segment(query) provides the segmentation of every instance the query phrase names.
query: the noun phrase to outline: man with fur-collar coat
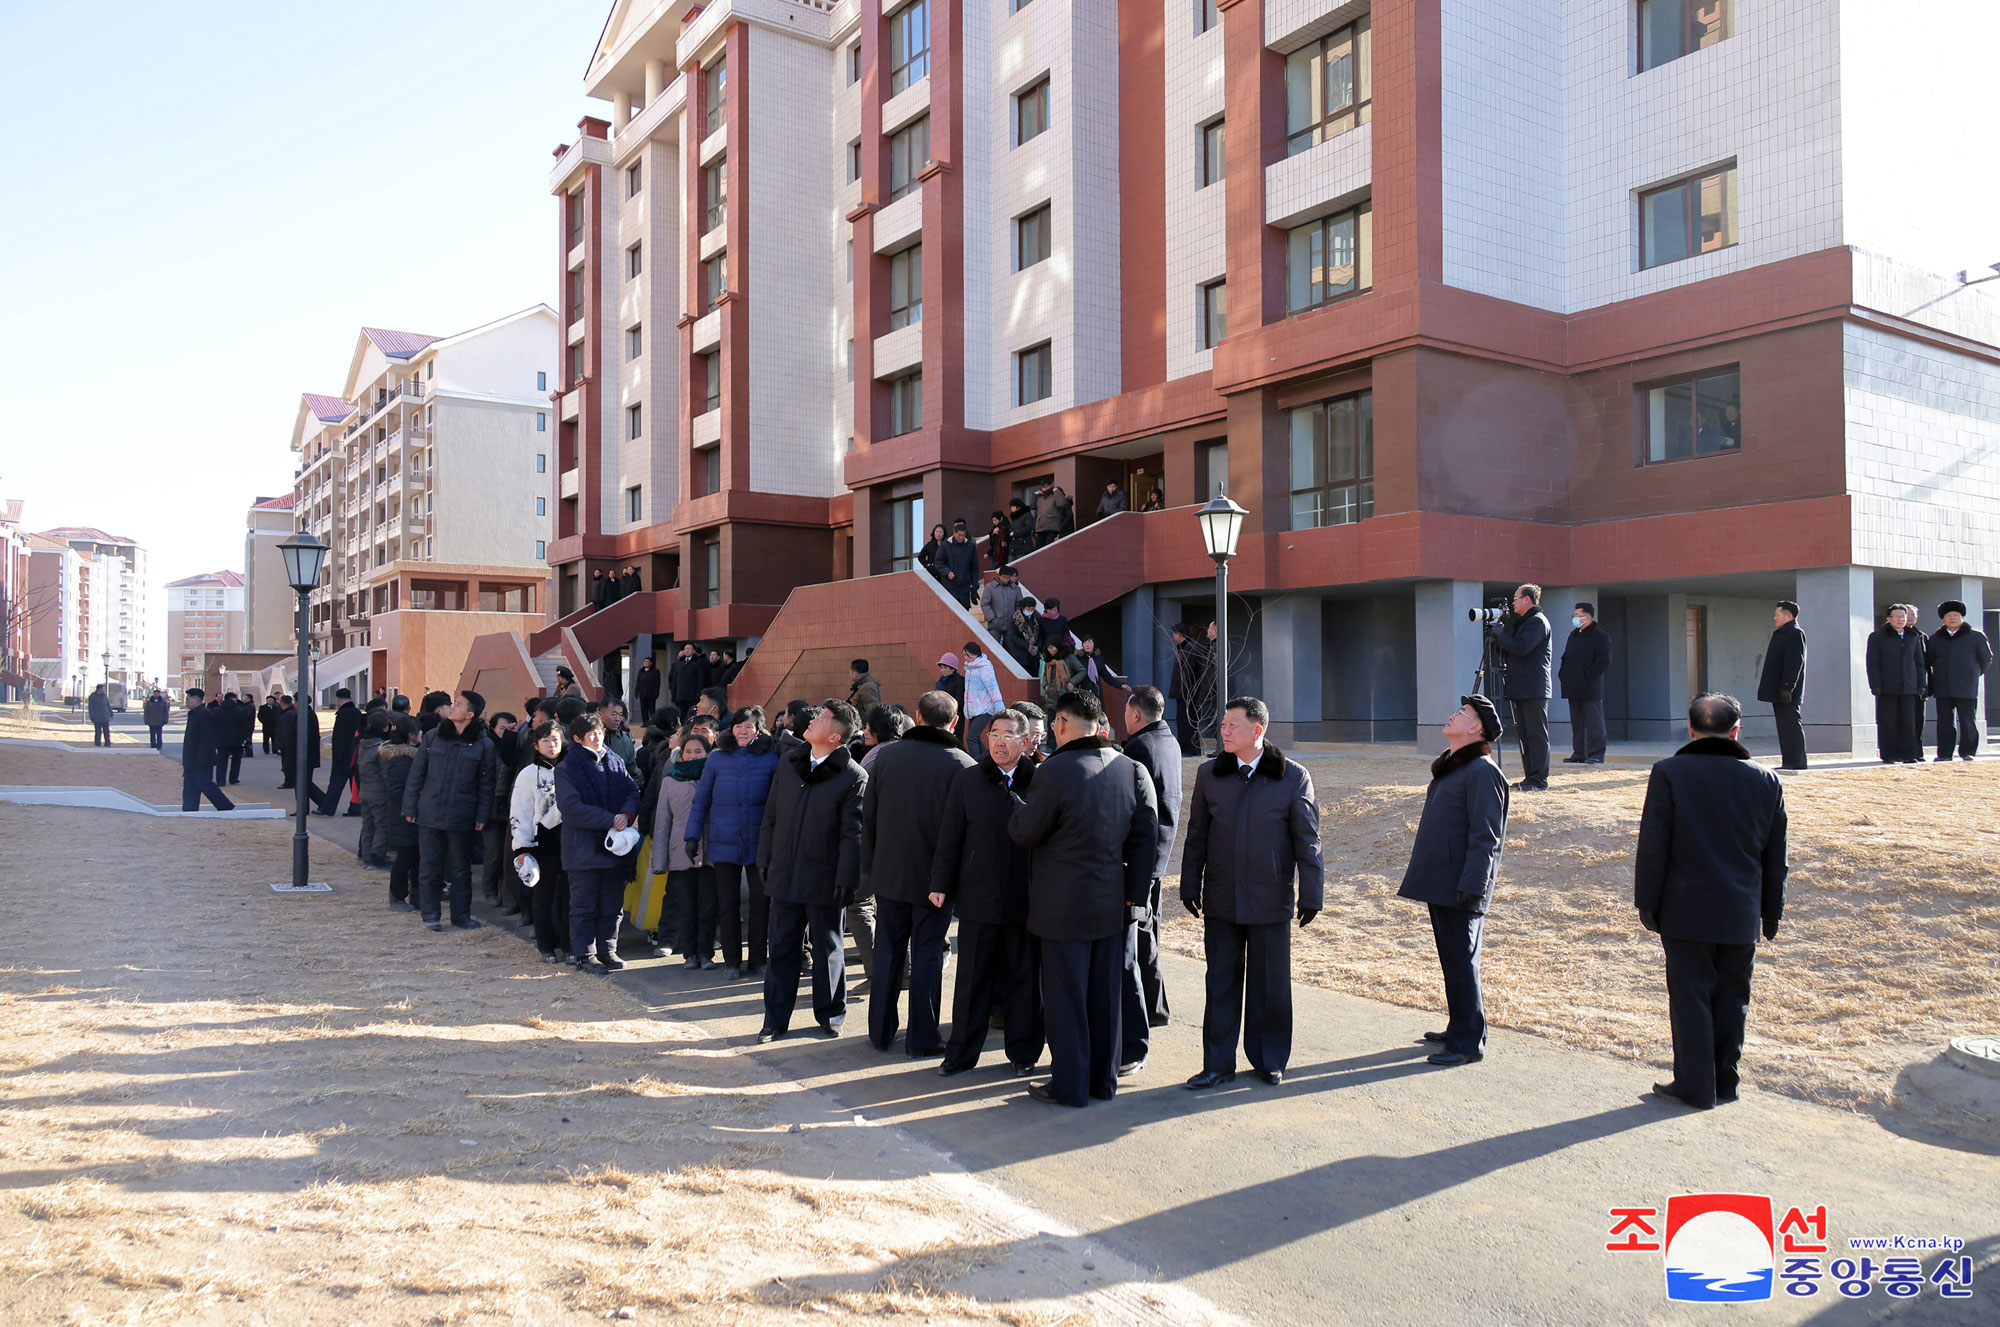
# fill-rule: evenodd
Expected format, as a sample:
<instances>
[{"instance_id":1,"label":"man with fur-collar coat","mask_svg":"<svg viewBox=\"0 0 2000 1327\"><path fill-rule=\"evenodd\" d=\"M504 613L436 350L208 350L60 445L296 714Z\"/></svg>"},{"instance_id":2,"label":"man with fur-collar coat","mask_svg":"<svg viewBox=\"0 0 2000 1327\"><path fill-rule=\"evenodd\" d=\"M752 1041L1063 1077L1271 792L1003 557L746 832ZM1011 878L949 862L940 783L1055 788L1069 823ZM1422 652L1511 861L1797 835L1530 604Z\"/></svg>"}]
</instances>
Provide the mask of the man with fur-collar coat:
<instances>
[{"instance_id":1,"label":"man with fur-collar coat","mask_svg":"<svg viewBox=\"0 0 2000 1327\"><path fill-rule=\"evenodd\" d=\"M1266 1083L1279 1084L1288 1065L1293 1023L1290 969L1290 926L1309 924L1323 906L1323 874L1317 801L1309 772L1265 741L1270 711L1260 699L1245 696L1228 701L1219 729L1224 752L1198 769L1188 817L1181 875L1181 899L1187 910L1203 920L1207 970L1203 1070L1186 1081L1188 1089L1199 1090L1234 1080L1238 1030L1249 1065Z\"/></svg>"}]
</instances>

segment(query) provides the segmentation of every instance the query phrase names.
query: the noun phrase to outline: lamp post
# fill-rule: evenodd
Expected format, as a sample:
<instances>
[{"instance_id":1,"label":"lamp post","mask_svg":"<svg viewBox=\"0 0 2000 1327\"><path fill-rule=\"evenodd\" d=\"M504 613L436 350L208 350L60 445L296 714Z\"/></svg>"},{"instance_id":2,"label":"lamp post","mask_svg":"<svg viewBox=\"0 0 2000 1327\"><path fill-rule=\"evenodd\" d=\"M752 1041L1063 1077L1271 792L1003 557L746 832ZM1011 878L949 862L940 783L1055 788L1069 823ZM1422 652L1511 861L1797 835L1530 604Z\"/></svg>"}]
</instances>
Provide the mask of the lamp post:
<instances>
[{"instance_id":1,"label":"lamp post","mask_svg":"<svg viewBox=\"0 0 2000 1327\"><path fill-rule=\"evenodd\" d=\"M1235 554L1246 510L1235 504L1218 485L1218 494L1196 512L1205 548L1216 565L1216 661L1218 755L1221 751L1219 725L1229 698L1228 659L1227 563Z\"/></svg>"},{"instance_id":2,"label":"lamp post","mask_svg":"<svg viewBox=\"0 0 2000 1327\"><path fill-rule=\"evenodd\" d=\"M297 647L299 676L303 684L307 679L309 593L317 586L329 547L307 531L300 531L278 546L291 585L297 595ZM311 693L300 688L305 693L298 696L298 730L295 748L296 824L293 846L293 887L302 889L308 884L307 812L311 784L307 754Z\"/></svg>"}]
</instances>

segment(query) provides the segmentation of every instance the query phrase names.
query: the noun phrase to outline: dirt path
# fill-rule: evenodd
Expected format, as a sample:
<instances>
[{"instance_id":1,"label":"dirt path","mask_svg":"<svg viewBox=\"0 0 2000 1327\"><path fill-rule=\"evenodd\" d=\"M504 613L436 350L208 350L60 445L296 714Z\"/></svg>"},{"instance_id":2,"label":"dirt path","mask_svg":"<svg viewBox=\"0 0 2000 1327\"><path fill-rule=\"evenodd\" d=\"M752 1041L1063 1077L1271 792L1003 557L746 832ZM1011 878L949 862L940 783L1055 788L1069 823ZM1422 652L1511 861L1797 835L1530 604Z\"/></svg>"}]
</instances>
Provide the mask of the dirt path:
<instances>
[{"instance_id":1,"label":"dirt path","mask_svg":"<svg viewBox=\"0 0 2000 1327\"><path fill-rule=\"evenodd\" d=\"M8 1323L227 1322L350 1323L585 1322L628 1308L641 1320L689 1311L716 1322L916 1314L935 1321L1213 1320L1192 1299L1106 1257L1102 1268L1073 1241L898 1132L835 1113L825 1100L723 1046L697 1023L656 1018L611 984L548 968L499 929L437 937L383 906L381 878L334 859L315 864L335 894L279 897L266 886L289 865L289 826L268 822L147 821L113 812L0 807L10 866L0 877L0 907L15 920L0 947L0 1320Z\"/></svg>"}]
</instances>

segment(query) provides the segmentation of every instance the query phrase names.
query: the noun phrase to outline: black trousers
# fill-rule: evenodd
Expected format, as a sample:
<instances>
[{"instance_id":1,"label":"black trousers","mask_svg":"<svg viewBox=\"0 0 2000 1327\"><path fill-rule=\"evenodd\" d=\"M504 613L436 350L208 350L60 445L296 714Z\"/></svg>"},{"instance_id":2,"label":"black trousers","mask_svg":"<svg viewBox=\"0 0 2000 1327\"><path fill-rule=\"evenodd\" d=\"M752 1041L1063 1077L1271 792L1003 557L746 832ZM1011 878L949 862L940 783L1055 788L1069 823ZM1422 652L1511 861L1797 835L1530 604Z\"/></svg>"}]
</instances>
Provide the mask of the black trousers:
<instances>
[{"instance_id":1,"label":"black trousers","mask_svg":"<svg viewBox=\"0 0 2000 1327\"><path fill-rule=\"evenodd\" d=\"M1161 922L1162 884L1160 877L1154 877L1150 888L1147 919L1134 925L1128 956L1125 1018L1128 1023L1137 1018L1149 1032L1151 1025L1165 1025L1170 1014L1161 961L1162 951L1159 936ZM1131 1044L1132 1028L1126 1030L1127 1045Z\"/></svg>"},{"instance_id":2,"label":"black trousers","mask_svg":"<svg viewBox=\"0 0 2000 1327\"><path fill-rule=\"evenodd\" d=\"M724 965L731 968L755 970L765 963L771 904L764 892L762 876L754 865L723 862L713 864L715 881L717 930ZM747 960L744 946L747 924Z\"/></svg>"},{"instance_id":3,"label":"black trousers","mask_svg":"<svg viewBox=\"0 0 2000 1327\"><path fill-rule=\"evenodd\" d=\"M1954 744L1958 755L1970 757L1976 754L1979 744L1976 698L1951 698L1939 696L1937 700L1937 757L1944 760L1954 754Z\"/></svg>"},{"instance_id":4,"label":"black trousers","mask_svg":"<svg viewBox=\"0 0 2000 1327\"><path fill-rule=\"evenodd\" d=\"M1041 987L1052 1074L1050 1087L1057 1100L1067 1105L1083 1106L1092 1098L1110 1100L1115 1096L1122 1045L1122 987L1127 929L1115 935L1085 942L1041 939Z\"/></svg>"},{"instance_id":5,"label":"black trousers","mask_svg":"<svg viewBox=\"0 0 2000 1327\"><path fill-rule=\"evenodd\" d=\"M183 792L182 811L187 812L198 812L203 795L207 797L217 810L225 811L234 809L234 804L221 790L213 778L211 770L206 767L187 767L183 766Z\"/></svg>"},{"instance_id":6,"label":"black trousers","mask_svg":"<svg viewBox=\"0 0 2000 1327\"><path fill-rule=\"evenodd\" d=\"M93 746L108 746L112 744L109 722L93 720Z\"/></svg>"},{"instance_id":7,"label":"black trousers","mask_svg":"<svg viewBox=\"0 0 2000 1327\"><path fill-rule=\"evenodd\" d=\"M713 866L702 866L690 869L669 871L668 876L669 887L675 903L677 926L674 935L674 948L686 959L711 961L714 951L719 911L716 880L717 872ZM668 934L664 919L659 934L663 944Z\"/></svg>"},{"instance_id":8,"label":"black trousers","mask_svg":"<svg viewBox=\"0 0 2000 1327\"><path fill-rule=\"evenodd\" d=\"M1481 979L1481 954L1484 914L1433 902L1429 906L1434 938L1442 970L1448 1013L1444 1050L1468 1054L1482 1052L1487 1038Z\"/></svg>"},{"instance_id":9,"label":"black trousers","mask_svg":"<svg viewBox=\"0 0 2000 1327\"><path fill-rule=\"evenodd\" d=\"M319 804L319 809L322 814L330 816L340 814L339 802L349 780L349 770L337 763L329 776L329 782Z\"/></svg>"},{"instance_id":10,"label":"black trousers","mask_svg":"<svg viewBox=\"0 0 2000 1327\"><path fill-rule=\"evenodd\" d=\"M639 726L642 730L649 721L657 702L642 696L637 701L637 705L639 717Z\"/></svg>"},{"instance_id":11,"label":"black trousers","mask_svg":"<svg viewBox=\"0 0 2000 1327\"><path fill-rule=\"evenodd\" d=\"M267 726L262 729L262 742L263 750L267 753L273 753L276 749L276 733L274 728Z\"/></svg>"},{"instance_id":12,"label":"black trousers","mask_svg":"<svg viewBox=\"0 0 2000 1327\"><path fill-rule=\"evenodd\" d=\"M1799 705L1774 702L1773 709L1783 768L1794 769L1808 769L1808 758Z\"/></svg>"},{"instance_id":13,"label":"black trousers","mask_svg":"<svg viewBox=\"0 0 2000 1327\"><path fill-rule=\"evenodd\" d=\"M1189 702L1177 699L1173 701L1175 712L1170 728L1176 737L1184 756L1199 754L1199 735L1196 730L1192 708Z\"/></svg>"},{"instance_id":14,"label":"black trousers","mask_svg":"<svg viewBox=\"0 0 2000 1327\"><path fill-rule=\"evenodd\" d=\"M163 725L148 725L149 733L149 745L155 749L163 749Z\"/></svg>"},{"instance_id":15,"label":"black trousers","mask_svg":"<svg viewBox=\"0 0 2000 1327\"><path fill-rule=\"evenodd\" d=\"M419 846L415 842L396 847L392 864L389 886L391 902L418 904L420 891L418 880L420 853Z\"/></svg>"},{"instance_id":16,"label":"black trousers","mask_svg":"<svg viewBox=\"0 0 2000 1327\"><path fill-rule=\"evenodd\" d=\"M482 886L490 898L511 904L518 900L520 892L511 864L512 854L509 850L511 831L508 813L502 812L489 818L483 830Z\"/></svg>"},{"instance_id":17,"label":"black trousers","mask_svg":"<svg viewBox=\"0 0 2000 1327\"><path fill-rule=\"evenodd\" d=\"M596 953L616 957L627 872L623 864L607 868L571 869L566 872L569 883L569 915L570 953L574 956Z\"/></svg>"},{"instance_id":18,"label":"black trousers","mask_svg":"<svg viewBox=\"0 0 2000 1327\"><path fill-rule=\"evenodd\" d=\"M1878 752L1882 761L1889 763L1921 760L1923 756L1922 741L1923 697L1913 694L1876 696L1876 714L1878 730Z\"/></svg>"},{"instance_id":19,"label":"black trousers","mask_svg":"<svg viewBox=\"0 0 2000 1327\"><path fill-rule=\"evenodd\" d=\"M951 909L934 907L926 900L916 903L878 897L876 903L875 937L868 1016L870 1042L879 1050L889 1050L899 1029L899 1009L905 970L909 976L909 1021L906 1051L913 1056L933 1055L945 1042L940 1028L944 947L952 921Z\"/></svg>"},{"instance_id":20,"label":"black trousers","mask_svg":"<svg viewBox=\"0 0 2000 1327\"><path fill-rule=\"evenodd\" d=\"M1203 916L1207 998L1203 1022L1204 1070L1233 1073L1239 1032L1250 1067L1260 1072L1282 1072L1288 1067L1294 1023L1290 974L1290 921L1246 925L1209 914Z\"/></svg>"},{"instance_id":21,"label":"black trousers","mask_svg":"<svg viewBox=\"0 0 2000 1327\"><path fill-rule=\"evenodd\" d=\"M874 955L876 940L876 900L872 893L856 900L844 910L845 932L854 939L858 959L864 978L874 983Z\"/></svg>"},{"instance_id":22,"label":"black trousers","mask_svg":"<svg viewBox=\"0 0 2000 1327\"><path fill-rule=\"evenodd\" d=\"M1573 742L1572 759L1577 762L1603 762L1606 754L1606 735L1603 700L1576 700L1569 701Z\"/></svg>"},{"instance_id":23,"label":"black trousers","mask_svg":"<svg viewBox=\"0 0 2000 1327\"><path fill-rule=\"evenodd\" d=\"M362 808L363 814L357 844L357 859L365 865L377 865L384 864L386 857L385 828L384 823L388 814L388 806L382 802L372 803L364 801Z\"/></svg>"},{"instance_id":24,"label":"black trousers","mask_svg":"<svg viewBox=\"0 0 2000 1327\"><path fill-rule=\"evenodd\" d=\"M534 888L528 891L528 910L535 934L538 951L545 954L566 950L570 942L569 921L569 887L563 867L560 846L561 826L538 826L536 841L531 851L538 865L538 881Z\"/></svg>"},{"instance_id":25,"label":"black trousers","mask_svg":"<svg viewBox=\"0 0 2000 1327\"><path fill-rule=\"evenodd\" d=\"M816 1020L825 1027L839 1029L846 1014L845 956L838 905L789 904L775 899L769 901L771 948L764 979L765 1029L781 1032L789 1030L804 964L804 947L811 937L813 1010Z\"/></svg>"},{"instance_id":26,"label":"black trousers","mask_svg":"<svg viewBox=\"0 0 2000 1327\"><path fill-rule=\"evenodd\" d=\"M1674 1060L1673 1087L1683 1099L1700 1107L1736 1097L1739 1084L1738 1065L1744 1040L1755 944L1716 944L1663 937Z\"/></svg>"},{"instance_id":27,"label":"black trousers","mask_svg":"<svg viewBox=\"0 0 2000 1327\"><path fill-rule=\"evenodd\" d=\"M1039 945L1022 926L958 920L957 961L952 1008L952 1031L943 1060L946 1065L967 1068L975 1066L984 1048L996 1004L1003 1014L1006 1058L1015 1066L1030 1067L1038 1062L1047 1043L1039 989Z\"/></svg>"},{"instance_id":28,"label":"black trousers","mask_svg":"<svg viewBox=\"0 0 2000 1327\"><path fill-rule=\"evenodd\" d=\"M460 925L470 920L472 851L477 831L442 829L419 825L418 905L425 922L440 921L444 905L448 900L451 923Z\"/></svg>"},{"instance_id":29,"label":"black trousers","mask_svg":"<svg viewBox=\"0 0 2000 1327\"><path fill-rule=\"evenodd\" d=\"M1544 698L1510 700L1514 730L1522 755L1523 779L1530 782L1546 782L1550 768L1548 714L1548 700Z\"/></svg>"}]
</instances>

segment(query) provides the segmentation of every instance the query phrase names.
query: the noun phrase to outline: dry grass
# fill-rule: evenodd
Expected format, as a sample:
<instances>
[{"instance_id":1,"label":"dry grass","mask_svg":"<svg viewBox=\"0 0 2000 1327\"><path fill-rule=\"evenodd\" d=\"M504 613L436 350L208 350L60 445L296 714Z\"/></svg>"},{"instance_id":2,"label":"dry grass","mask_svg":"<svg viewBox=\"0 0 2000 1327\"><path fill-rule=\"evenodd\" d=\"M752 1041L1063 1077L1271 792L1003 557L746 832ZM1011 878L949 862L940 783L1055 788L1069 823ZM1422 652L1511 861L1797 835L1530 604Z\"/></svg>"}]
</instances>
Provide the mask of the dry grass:
<instances>
[{"instance_id":1,"label":"dry grass","mask_svg":"<svg viewBox=\"0 0 2000 1327\"><path fill-rule=\"evenodd\" d=\"M1786 782L1791 862L1786 919L1778 941L1759 948L1745 1074L1756 1086L1855 1110L1894 1109L1899 1071L1934 1057L1954 1034L2000 1028L2000 859L2000 765L1981 763L1828 772ZM1632 905L1632 861L1647 772L1637 767L1558 768L1555 792L1514 796L1501 884L1486 928L1485 975L1489 1019L1575 1046L1665 1065L1671 1051L1658 940L1639 928ZM1294 944L1298 975L1332 988L1412 1007L1442 1008L1433 942L1419 905L1396 898L1429 772L1419 761L1362 758L1309 760L1321 802L1328 907ZM1169 942L1184 952L1199 952L1200 930L1183 917L1169 929Z\"/></svg>"},{"instance_id":2,"label":"dry grass","mask_svg":"<svg viewBox=\"0 0 2000 1327\"><path fill-rule=\"evenodd\" d=\"M72 724L59 721L43 709L24 714L19 707L0 708L0 737L59 741L88 749L83 752L65 752L42 748L0 744L0 785L53 786L103 786L117 788L152 803L179 803L182 777L178 766L149 750L142 727L135 736L114 726L112 750L90 749L92 731L88 723ZM179 719L168 731L178 731Z\"/></svg>"},{"instance_id":3,"label":"dry grass","mask_svg":"<svg viewBox=\"0 0 2000 1327\"><path fill-rule=\"evenodd\" d=\"M1083 1322L1087 1286L1036 1282L1045 1299L983 1301L962 1282L991 1260L992 1219L920 1182L870 1179L881 1142L849 1127L790 1129L823 1108L687 1025L653 1019L617 988L532 964L533 950L496 931L439 938L380 906L381 881L336 858L315 868L335 885L334 896L281 897L264 888L288 863L289 827L263 823L150 822L109 812L0 807L11 865L0 877L0 907L17 922L0 940L0 1285L0 1322L266 1322L275 1303L299 1320L401 1324L596 1321L628 1305L642 1318L689 1311L721 1323L918 1315L937 1322ZM79 915L91 921L90 950L53 955L35 938Z\"/></svg>"}]
</instances>

